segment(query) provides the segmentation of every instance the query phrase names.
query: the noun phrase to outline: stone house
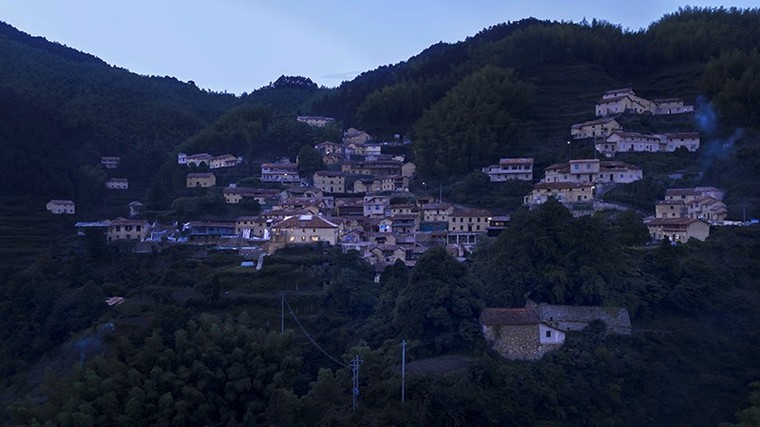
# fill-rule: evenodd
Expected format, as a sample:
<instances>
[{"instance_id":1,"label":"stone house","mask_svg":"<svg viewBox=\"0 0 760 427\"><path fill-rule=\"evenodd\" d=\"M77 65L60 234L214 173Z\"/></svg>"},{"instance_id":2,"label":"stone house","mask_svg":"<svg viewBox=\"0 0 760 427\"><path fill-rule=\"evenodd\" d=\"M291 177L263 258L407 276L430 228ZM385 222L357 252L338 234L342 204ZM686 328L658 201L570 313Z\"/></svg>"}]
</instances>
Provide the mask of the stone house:
<instances>
[{"instance_id":1,"label":"stone house","mask_svg":"<svg viewBox=\"0 0 760 427\"><path fill-rule=\"evenodd\" d=\"M46 205L46 210L47 210L54 214L75 214L75 203L70 200L62 200L54 199L49 201Z\"/></svg>"},{"instance_id":2,"label":"stone house","mask_svg":"<svg viewBox=\"0 0 760 427\"><path fill-rule=\"evenodd\" d=\"M481 312L480 321L482 331L486 339L493 343L493 348L506 358L524 360L537 360L547 353L560 347L564 342L568 332L580 331L594 321L605 322L607 333L629 335L632 331L629 313L625 308L617 307L552 305L544 303L538 304L529 300L524 308L486 308Z\"/></svg>"},{"instance_id":3,"label":"stone house","mask_svg":"<svg viewBox=\"0 0 760 427\"><path fill-rule=\"evenodd\" d=\"M188 173L186 176L186 188L205 188L212 187L216 185L216 178L214 174L209 172L210 173Z\"/></svg>"},{"instance_id":4,"label":"stone house","mask_svg":"<svg viewBox=\"0 0 760 427\"><path fill-rule=\"evenodd\" d=\"M481 312L480 321L482 332L487 340L493 343L493 348L505 358L521 360L537 360L542 358L545 354L562 346L565 340L565 333L541 321L534 310L527 308L486 308Z\"/></svg>"}]
</instances>

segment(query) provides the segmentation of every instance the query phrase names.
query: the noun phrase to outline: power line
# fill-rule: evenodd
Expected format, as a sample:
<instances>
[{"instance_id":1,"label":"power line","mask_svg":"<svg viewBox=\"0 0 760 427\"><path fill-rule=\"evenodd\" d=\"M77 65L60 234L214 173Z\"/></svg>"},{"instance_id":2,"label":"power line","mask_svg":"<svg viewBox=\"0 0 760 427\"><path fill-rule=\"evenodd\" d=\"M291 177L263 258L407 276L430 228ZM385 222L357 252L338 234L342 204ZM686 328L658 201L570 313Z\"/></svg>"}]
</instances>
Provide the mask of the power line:
<instances>
[{"instance_id":1,"label":"power line","mask_svg":"<svg viewBox=\"0 0 760 427\"><path fill-rule=\"evenodd\" d=\"M312 344L320 350L323 354L336 363L344 367L349 365L342 362L336 358L331 355L318 344L311 336L302 325L289 304L283 293L282 300L287 307L290 313L299 327Z\"/></svg>"}]
</instances>

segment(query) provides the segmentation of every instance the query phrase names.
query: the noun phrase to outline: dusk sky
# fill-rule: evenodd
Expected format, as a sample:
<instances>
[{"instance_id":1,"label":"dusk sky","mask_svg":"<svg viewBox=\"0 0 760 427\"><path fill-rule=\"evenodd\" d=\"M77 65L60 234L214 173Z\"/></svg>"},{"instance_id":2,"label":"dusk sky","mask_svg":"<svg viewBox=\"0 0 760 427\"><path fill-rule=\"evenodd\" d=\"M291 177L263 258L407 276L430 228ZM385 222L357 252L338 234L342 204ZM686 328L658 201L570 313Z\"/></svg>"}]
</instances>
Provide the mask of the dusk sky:
<instances>
[{"instance_id":1,"label":"dusk sky","mask_svg":"<svg viewBox=\"0 0 760 427\"><path fill-rule=\"evenodd\" d=\"M78 0L0 0L0 19L27 33L46 38L94 55L111 64L145 75L173 76L184 81L193 80L199 87L238 94L251 91L267 84L281 75L303 75L324 86L335 86L361 72L405 60L437 42L458 42L491 25L530 17L578 22L582 20L602 19L635 31L687 4L695 6L757 7L757 1L738 1L728 4L710 1L679 2L646 0L627 2L580 0L501 1L493 0L454 1L450 0L386 1L344 0L301 1L218 0L213 2L194 0L134 0L128 1Z\"/></svg>"}]
</instances>

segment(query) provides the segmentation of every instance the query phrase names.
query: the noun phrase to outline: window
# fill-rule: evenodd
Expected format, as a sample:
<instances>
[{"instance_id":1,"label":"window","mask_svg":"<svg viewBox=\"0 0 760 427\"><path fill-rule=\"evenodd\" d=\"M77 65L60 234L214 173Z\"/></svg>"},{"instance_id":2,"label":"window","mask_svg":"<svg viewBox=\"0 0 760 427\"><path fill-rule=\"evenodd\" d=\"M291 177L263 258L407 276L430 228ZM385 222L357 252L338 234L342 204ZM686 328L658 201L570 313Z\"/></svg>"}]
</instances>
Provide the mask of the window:
<instances>
[{"instance_id":1,"label":"window","mask_svg":"<svg viewBox=\"0 0 760 427\"><path fill-rule=\"evenodd\" d=\"M548 330L546 332L546 336L547 338L551 338L552 334L552 331Z\"/></svg>"}]
</instances>

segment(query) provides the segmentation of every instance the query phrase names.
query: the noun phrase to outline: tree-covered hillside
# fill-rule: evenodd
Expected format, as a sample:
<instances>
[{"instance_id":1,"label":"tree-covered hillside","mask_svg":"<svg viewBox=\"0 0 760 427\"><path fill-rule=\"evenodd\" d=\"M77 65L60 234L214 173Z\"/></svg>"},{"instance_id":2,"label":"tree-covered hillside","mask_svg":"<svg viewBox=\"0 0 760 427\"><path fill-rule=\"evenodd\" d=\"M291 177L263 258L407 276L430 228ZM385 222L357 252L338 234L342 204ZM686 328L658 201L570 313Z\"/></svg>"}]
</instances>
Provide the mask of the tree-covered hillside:
<instances>
[{"instance_id":1,"label":"tree-covered hillside","mask_svg":"<svg viewBox=\"0 0 760 427\"><path fill-rule=\"evenodd\" d=\"M696 113L674 117L624 116L625 128L649 132L698 129L703 137L700 152L632 153L618 158L642 167L646 178L606 193L605 198L649 211L668 186L712 185L725 189L729 216L760 216L760 10L685 8L633 33L607 22L574 23L527 20L493 26L460 43L434 45L407 61L367 72L335 89L319 88L306 78L283 76L268 86L241 96L205 92L173 78L139 76L72 49L0 25L0 145L5 166L0 173L0 387L0 424L82 426L117 425L362 425L711 426L736 419L757 426L760 337L760 227L714 227L708 240L651 246L639 213L615 211L578 218L554 199L533 210L517 209L531 182L492 183L477 169L502 157L535 157L536 179L546 164L594 154L589 143L566 144L570 124L594 118L593 105L604 90L630 85L644 97L683 97L697 105ZM293 119L298 113L333 116L342 127L359 126L379 139L399 132L413 141L411 154L423 179L438 181L445 200L510 211L510 226L496 238L484 238L464 263L444 247L431 247L409 267L402 262L387 266L381 275L356 252L318 246L291 246L264 257L260 271L247 266L250 258L222 247L163 243L137 254L131 241L108 242L93 232L74 238L74 218L49 215L43 208L47 198L73 198L89 219L123 210L132 196L147 202L154 220L230 219L259 212L258 203L225 205L219 187L230 183L263 185L254 178L260 162L282 156L312 158L301 170L322 167L312 144L341 138L339 127L314 128ZM565 345L536 362L505 360L484 339L478 317L483 307L523 307L527 300L556 304L620 306L630 310L632 335L608 335L596 321L581 332L568 332ZM185 188L188 166L176 164L179 152L242 155L244 164L218 173L217 188ZM115 198L104 191L103 180L120 172L135 182L134 191ZM114 173L98 164L102 155L121 155L122 163ZM350 361L358 355L362 361L356 395ZM401 403L401 349L406 357L405 402Z\"/></svg>"}]
</instances>

